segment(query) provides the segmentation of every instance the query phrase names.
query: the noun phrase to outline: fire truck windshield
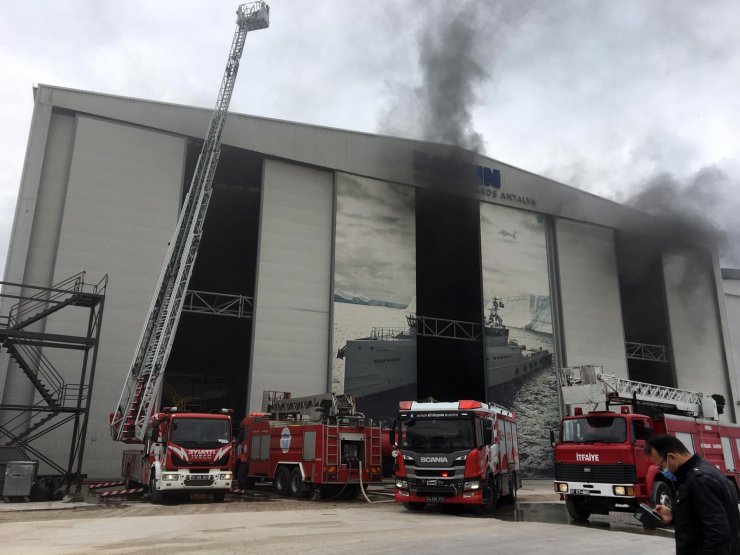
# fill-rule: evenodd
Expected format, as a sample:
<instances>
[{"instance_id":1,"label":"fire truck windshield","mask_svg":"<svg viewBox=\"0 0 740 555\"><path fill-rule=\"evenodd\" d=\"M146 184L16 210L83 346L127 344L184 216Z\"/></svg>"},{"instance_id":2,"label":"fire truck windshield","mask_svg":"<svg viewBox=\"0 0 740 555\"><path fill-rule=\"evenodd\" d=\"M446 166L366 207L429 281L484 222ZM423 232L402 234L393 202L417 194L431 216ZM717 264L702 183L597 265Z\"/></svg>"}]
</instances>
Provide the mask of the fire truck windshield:
<instances>
[{"instance_id":1,"label":"fire truck windshield","mask_svg":"<svg viewBox=\"0 0 740 555\"><path fill-rule=\"evenodd\" d=\"M228 419L184 418L174 418L171 426L170 441L175 444L185 448L214 448L221 447L229 443L231 439L230 432L230 423Z\"/></svg>"},{"instance_id":2,"label":"fire truck windshield","mask_svg":"<svg viewBox=\"0 0 740 555\"><path fill-rule=\"evenodd\" d=\"M568 419L563 422L562 439L563 443L622 443L626 441L627 437L627 428L625 418L621 417L599 416L590 416L581 418Z\"/></svg>"},{"instance_id":3,"label":"fire truck windshield","mask_svg":"<svg viewBox=\"0 0 740 555\"><path fill-rule=\"evenodd\" d=\"M473 422L472 417L456 418L437 418L417 417L412 413L403 416L400 420L400 428L399 447L421 453L438 452L448 452L473 449L476 445Z\"/></svg>"}]
</instances>

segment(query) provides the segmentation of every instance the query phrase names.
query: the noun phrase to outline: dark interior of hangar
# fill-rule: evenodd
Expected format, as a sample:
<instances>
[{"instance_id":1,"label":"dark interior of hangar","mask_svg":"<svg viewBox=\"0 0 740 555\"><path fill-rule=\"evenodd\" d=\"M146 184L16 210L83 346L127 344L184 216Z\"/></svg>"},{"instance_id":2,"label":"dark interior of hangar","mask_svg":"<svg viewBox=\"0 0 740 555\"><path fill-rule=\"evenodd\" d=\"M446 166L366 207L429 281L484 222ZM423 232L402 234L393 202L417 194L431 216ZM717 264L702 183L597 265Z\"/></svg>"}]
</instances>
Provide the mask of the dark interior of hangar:
<instances>
[{"instance_id":1,"label":"dark interior of hangar","mask_svg":"<svg viewBox=\"0 0 740 555\"><path fill-rule=\"evenodd\" d=\"M254 297L262 166L262 158L254 153L224 146L219 160L201 242L189 286L189 291L197 291ZM162 406L176 405L181 409L201 411L232 407L239 418L245 413L252 331L251 304L242 304L246 317L241 317L183 312L165 374ZM183 192L183 200L192 179L202 142L192 140L188 145Z\"/></svg>"},{"instance_id":2,"label":"dark interior of hangar","mask_svg":"<svg viewBox=\"0 0 740 555\"><path fill-rule=\"evenodd\" d=\"M666 297L661 256L659 252L644 252L644 242L632 236L623 233L617 235L617 256L619 271L619 280L625 338L627 342L641 343L653 346L662 346L666 348L666 361L662 361L628 358L629 379L672 387L676 387L675 373L673 369L667 317Z\"/></svg>"},{"instance_id":3,"label":"dark interior of hangar","mask_svg":"<svg viewBox=\"0 0 740 555\"><path fill-rule=\"evenodd\" d=\"M482 299L479 204L477 200L433 189L416 190L417 313L424 316L481 323ZM430 397L440 401L486 398L482 342L417 336L418 399Z\"/></svg>"}]
</instances>

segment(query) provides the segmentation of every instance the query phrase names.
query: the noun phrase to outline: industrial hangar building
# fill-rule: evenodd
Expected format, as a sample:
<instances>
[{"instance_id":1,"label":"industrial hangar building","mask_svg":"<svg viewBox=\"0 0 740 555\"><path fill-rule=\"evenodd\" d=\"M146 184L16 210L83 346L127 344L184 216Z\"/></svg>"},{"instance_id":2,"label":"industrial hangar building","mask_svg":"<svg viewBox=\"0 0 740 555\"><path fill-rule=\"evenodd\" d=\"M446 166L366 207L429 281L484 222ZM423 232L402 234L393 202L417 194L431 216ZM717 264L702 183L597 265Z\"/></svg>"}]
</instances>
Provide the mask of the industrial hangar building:
<instances>
[{"instance_id":1,"label":"industrial hangar building","mask_svg":"<svg viewBox=\"0 0 740 555\"><path fill-rule=\"evenodd\" d=\"M726 403L723 419L734 422L738 393L718 261L711 248L654 242L649 217L632 209L486 157L437 144L234 114L228 120L205 229L189 290L237 300L240 310L227 316L190 310L182 315L165 376L162 403L199 411L231 405L238 416L260 408L263 390L278 390L300 395L346 390L358 396L370 416L390 416L397 399L433 397L440 400L489 397L515 403L521 415L535 405L558 405L553 367L598 364L620 377L724 396ZM83 270L90 283L109 276L86 443L84 471L92 477L115 476L123 447L111 441L107 417L116 407L211 114L211 110L42 85L34 89L35 104L4 281L49 286ZM3 405L31 404L38 399L33 385L4 350L0 356L0 389ZM58 314L40 324L49 333L85 324L84 315ZM74 380L80 368L76 353L62 352L53 362L67 380ZM487 344L480 330L504 325L511 331L500 345ZM63 454L61 430L38 439L40 448ZM551 421L529 421L543 437ZM5 298L0 315L6 315L13 303ZM537 376L549 376L523 394Z\"/></svg>"}]
</instances>

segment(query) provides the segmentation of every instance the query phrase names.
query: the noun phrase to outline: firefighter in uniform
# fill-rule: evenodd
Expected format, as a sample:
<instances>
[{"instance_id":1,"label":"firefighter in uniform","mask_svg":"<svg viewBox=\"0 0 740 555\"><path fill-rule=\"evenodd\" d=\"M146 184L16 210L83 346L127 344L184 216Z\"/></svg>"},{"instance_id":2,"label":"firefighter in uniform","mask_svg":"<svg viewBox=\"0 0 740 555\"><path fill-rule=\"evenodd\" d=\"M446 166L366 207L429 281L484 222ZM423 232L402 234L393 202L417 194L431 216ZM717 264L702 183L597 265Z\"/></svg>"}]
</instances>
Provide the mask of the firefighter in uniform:
<instances>
[{"instance_id":1,"label":"firefighter in uniform","mask_svg":"<svg viewBox=\"0 0 740 555\"><path fill-rule=\"evenodd\" d=\"M661 433L647 440L645 451L658 467L675 474L677 489L676 498L672 508L659 504L655 508L667 525L673 523L675 530L676 551L677 555L710 554L740 555L740 520L736 487L717 468L697 455L692 455L678 438Z\"/></svg>"}]
</instances>

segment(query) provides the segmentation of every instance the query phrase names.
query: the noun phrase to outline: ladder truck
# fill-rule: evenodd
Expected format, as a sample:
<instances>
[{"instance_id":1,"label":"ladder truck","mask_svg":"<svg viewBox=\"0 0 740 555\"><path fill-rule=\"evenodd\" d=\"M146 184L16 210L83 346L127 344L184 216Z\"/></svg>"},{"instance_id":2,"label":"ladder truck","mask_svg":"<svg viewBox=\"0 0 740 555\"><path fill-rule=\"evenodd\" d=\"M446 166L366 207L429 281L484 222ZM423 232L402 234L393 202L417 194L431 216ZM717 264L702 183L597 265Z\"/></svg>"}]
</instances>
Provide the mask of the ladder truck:
<instances>
[{"instance_id":1,"label":"ladder truck","mask_svg":"<svg viewBox=\"0 0 740 555\"><path fill-rule=\"evenodd\" d=\"M355 498L366 484L382 482L382 427L366 421L364 414L356 411L354 399L350 396L331 393L295 398L286 392L263 392L262 412L250 414L243 419L239 432L234 472L240 488L249 488L259 481L271 481L279 494L285 496L327 498Z\"/></svg>"},{"instance_id":2,"label":"ladder truck","mask_svg":"<svg viewBox=\"0 0 740 555\"><path fill-rule=\"evenodd\" d=\"M211 194L213 180L220 153L221 137L228 114L228 110L246 38L248 32L269 27L269 7L263 0L239 5L236 14L236 28L216 103L188 193L185 199L165 260L135 353L117 405L109 418L110 429L113 440L142 446L143 450L137 451L149 467L149 476L142 476L137 479L149 484L150 498L156 501L165 489L165 474L185 490L191 487L201 489L205 482L220 483L220 487L232 478L221 470L232 465L231 454L224 465L221 460L200 460L197 466L179 464L197 455L184 446L195 443L181 436L183 458L175 454L175 445L170 441L152 441L157 427L170 421L169 413L153 416L159 403L163 375L171 350L200 241ZM171 424L183 427L186 419L213 420L213 414L178 414ZM134 453L124 454L124 473L127 462L133 464ZM201 477L189 476L196 467ZM166 491L175 491L171 485ZM219 451L221 459L225 456Z\"/></svg>"},{"instance_id":3,"label":"ladder truck","mask_svg":"<svg viewBox=\"0 0 740 555\"><path fill-rule=\"evenodd\" d=\"M593 514L607 514L611 511L636 512L641 503L671 505L676 496L672 480L665 476L643 451L648 438L655 433L667 433L680 439L690 452L698 454L720 469L737 487L740 482L740 425L718 422L724 407L724 399L718 395L710 396L700 393L619 378L605 372L602 366L591 365L558 369L558 380L568 415L562 419L558 433L551 432L555 463L554 489L566 503L569 514L575 520L586 520Z\"/></svg>"}]
</instances>

